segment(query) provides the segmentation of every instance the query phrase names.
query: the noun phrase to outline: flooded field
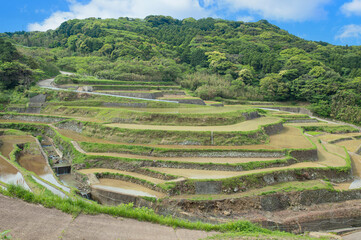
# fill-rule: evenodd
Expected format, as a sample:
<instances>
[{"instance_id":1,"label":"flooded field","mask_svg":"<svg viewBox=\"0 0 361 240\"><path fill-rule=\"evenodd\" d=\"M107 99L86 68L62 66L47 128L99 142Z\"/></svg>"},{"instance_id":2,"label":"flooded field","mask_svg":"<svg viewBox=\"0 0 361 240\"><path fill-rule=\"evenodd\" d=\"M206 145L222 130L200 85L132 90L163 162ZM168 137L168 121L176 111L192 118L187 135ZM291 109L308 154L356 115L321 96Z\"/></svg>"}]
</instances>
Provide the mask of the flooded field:
<instances>
[{"instance_id":1,"label":"flooded field","mask_svg":"<svg viewBox=\"0 0 361 240\"><path fill-rule=\"evenodd\" d=\"M4 157L9 158L9 154L13 151L14 147L14 144L20 144L30 142L35 142L35 139L31 136L24 136L6 135L2 135L4 136L0 136L0 140L4 143L0 146L0 152Z\"/></svg>"},{"instance_id":2,"label":"flooded field","mask_svg":"<svg viewBox=\"0 0 361 240\"><path fill-rule=\"evenodd\" d=\"M58 187L62 189L67 192L70 192L70 189L60 184L55 178L52 170L48 165L45 158L40 154L36 154L36 155L26 153L22 153L18 159L19 164L26 169L33 172L41 178Z\"/></svg>"},{"instance_id":3,"label":"flooded field","mask_svg":"<svg viewBox=\"0 0 361 240\"><path fill-rule=\"evenodd\" d=\"M23 186L26 189L30 190L30 189L23 177L21 173L12 165L2 157L0 155L0 181L9 184L14 184Z\"/></svg>"},{"instance_id":4,"label":"flooded field","mask_svg":"<svg viewBox=\"0 0 361 240\"><path fill-rule=\"evenodd\" d=\"M124 194L126 195L139 196L153 197L160 198L165 197L165 194L158 192L152 190L137 184L132 183L119 180L109 179L99 179L100 183L100 184L91 185L93 189L99 189L114 192Z\"/></svg>"}]
</instances>

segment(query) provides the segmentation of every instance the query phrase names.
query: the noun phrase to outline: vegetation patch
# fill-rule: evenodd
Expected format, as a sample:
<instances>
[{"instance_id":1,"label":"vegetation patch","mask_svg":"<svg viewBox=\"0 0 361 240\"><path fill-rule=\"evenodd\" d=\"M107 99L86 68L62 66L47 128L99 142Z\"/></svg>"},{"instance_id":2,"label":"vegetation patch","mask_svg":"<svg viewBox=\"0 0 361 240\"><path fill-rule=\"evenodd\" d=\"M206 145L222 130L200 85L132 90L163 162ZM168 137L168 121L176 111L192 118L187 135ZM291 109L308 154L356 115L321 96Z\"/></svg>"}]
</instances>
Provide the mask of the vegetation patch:
<instances>
[{"instance_id":1,"label":"vegetation patch","mask_svg":"<svg viewBox=\"0 0 361 240\"><path fill-rule=\"evenodd\" d=\"M359 132L359 130L353 127L346 125L341 125L343 126L338 125L336 126L302 126L302 127L305 131L309 131L324 132L337 134L340 133L344 133Z\"/></svg>"}]
</instances>

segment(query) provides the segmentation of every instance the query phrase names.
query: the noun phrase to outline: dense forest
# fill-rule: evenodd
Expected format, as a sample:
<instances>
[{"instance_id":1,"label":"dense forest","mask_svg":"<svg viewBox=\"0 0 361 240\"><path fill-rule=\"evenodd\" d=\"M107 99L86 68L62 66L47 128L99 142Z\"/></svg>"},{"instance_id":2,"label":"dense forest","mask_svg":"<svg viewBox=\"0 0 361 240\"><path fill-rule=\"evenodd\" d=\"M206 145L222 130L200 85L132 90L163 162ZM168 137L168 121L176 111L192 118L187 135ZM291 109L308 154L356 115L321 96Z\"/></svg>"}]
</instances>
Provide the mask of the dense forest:
<instances>
[{"instance_id":1,"label":"dense forest","mask_svg":"<svg viewBox=\"0 0 361 240\"><path fill-rule=\"evenodd\" d=\"M148 80L153 81L175 81L183 87L191 90L198 96L204 99L217 99L258 100L304 102L310 103L313 111L322 116L331 117L350 122L361 124L361 46L336 46L323 42L308 41L295 36L263 20L252 23L209 18L197 20L190 18L180 20L164 16L149 16L144 19L121 18L117 19L101 19L91 18L83 20L69 20L56 29L45 32L20 32L0 34L0 83L2 88L12 88L18 85L27 85L39 78L56 74L57 68L106 79L126 81Z\"/></svg>"}]
</instances>

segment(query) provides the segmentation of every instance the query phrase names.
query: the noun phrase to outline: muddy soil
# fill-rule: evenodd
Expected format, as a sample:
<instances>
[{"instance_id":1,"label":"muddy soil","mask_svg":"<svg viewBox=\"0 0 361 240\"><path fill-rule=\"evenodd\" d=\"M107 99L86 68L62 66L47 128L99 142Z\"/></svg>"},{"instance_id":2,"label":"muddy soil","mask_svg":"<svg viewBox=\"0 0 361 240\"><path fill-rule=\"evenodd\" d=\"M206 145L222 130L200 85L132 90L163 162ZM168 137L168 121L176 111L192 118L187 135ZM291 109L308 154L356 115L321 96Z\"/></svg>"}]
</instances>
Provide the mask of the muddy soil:
<instances>
[{"instance_id":1,"label":"muddy soil","mask_svg":"<svg viewBox=\"0 0 361 240\"><path fill-rule=\"evenodd\" d=\"M4 157L9 158L9 155L14 148L13 144L18 144L30 142L35 142L35 139L31 136L24 136L6 135L2 135L4 136L0 136L0 141L1 139L3 143L1 147L0 145L0 152Z\"/></svg>"}]
</instances>

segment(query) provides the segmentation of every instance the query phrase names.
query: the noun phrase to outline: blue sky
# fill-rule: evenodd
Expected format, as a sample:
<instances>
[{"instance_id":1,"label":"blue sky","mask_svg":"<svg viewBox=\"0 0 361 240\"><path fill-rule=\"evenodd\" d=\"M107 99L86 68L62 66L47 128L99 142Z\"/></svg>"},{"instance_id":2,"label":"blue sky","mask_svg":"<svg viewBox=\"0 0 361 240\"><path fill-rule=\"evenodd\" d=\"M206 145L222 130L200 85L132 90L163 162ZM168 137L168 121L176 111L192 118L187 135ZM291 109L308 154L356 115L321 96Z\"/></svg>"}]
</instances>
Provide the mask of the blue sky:
<instances>
[{"instance_id":1,"label":"blue sky","mask_svg":"<svg viewBox=\"0 0 361 240\"><path fill-rule=\"evenodd\" d=\"M222 18L231 20L254 21L265 19L295 35L308 40L323 41L339 45L361 45L361 0L233 0L49 0L15 0L11 1L3 1L0 11L0 32L9 32L27 30L34 30L43 31L56 28L63 21L74 18L86 18L90 17L113 18L124 16L140 18L153 14L168 15L180 19L188 17L200 18L209 17Z\"/></svg>"}]
</instances>

